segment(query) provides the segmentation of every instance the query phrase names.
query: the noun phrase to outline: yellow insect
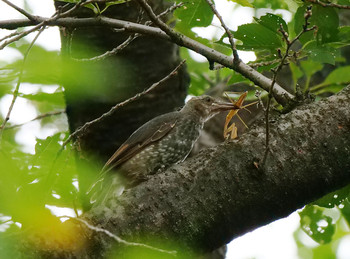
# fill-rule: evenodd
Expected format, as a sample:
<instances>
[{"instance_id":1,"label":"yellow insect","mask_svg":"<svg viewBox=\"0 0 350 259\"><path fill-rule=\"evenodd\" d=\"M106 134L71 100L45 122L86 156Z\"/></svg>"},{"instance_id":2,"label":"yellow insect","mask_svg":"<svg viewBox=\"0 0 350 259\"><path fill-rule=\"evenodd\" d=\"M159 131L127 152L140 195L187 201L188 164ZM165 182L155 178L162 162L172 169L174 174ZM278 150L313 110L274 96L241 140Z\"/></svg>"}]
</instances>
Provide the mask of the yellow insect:
<instances>
[{"instance_id":1,"label":"yellow insect","mask_svg":"<svg viewBox=\"0 0 350 259\"><path fill-rule=\"evenodd\" d=\"M225 93L226 97L237 107L230 111L226 117L223 135L225 139L233 139L237 138L237 128L233 122L229 127L229 124L232 119L236 114L237 116L246 128L248 128L248 127L241 117L238 115L238 111L252 105L256 104L258 102L254 102L247 105L243 106L244 101L247 96L248 92L247 91L242 94L241 95L237 101L232 100L228 95L226 91Z\"/></svg>"}]
</instances>

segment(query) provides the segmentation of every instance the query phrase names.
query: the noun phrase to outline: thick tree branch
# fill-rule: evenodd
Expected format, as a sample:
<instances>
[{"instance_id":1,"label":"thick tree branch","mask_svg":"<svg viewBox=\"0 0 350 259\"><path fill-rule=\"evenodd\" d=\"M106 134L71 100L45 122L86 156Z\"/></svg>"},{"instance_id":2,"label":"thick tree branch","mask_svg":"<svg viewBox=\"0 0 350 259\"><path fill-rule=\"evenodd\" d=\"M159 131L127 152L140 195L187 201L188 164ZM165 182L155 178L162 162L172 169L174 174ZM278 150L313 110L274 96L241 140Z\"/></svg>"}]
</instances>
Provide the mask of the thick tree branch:
<instances>
[{"instance_id":1,"label":"thick tree branch","mask_svg":"<svg viewBox=\"0 0 350 259\"><path fill-rule=\"evenodd\" d=\"M241 234L279 218L286 216L295 210L327 193L350 183L350 86L340 93L325 100L302 106L286 115L280 115L271 126L272 139L270 145L271 155L267 158L265 172L258 171L254 164L264 151L265 128L262 121L239 139L224 143L215 148L206 150L197 156L154 177L148 181L126 192L117 200L110 200L108 208L104 206L91 208L93 209L84 216L97 225L128 240L141 241L158 247L159 243L152 242L156 237L168 249L170 243L177 241L181 247L203 251L212 251ZM95 242L102 244L103 249L111 248L112 244L103 237L95 238ZM95 251L97 256L102 251Z\"/></svg>"},{"instance_id":2,"label":"thick tree branch","mask_svg":"<svg viewBox=\"0 0 350 259\"><path fill-rule=\"evenodd\" d=\"M102 25L114 28L124 28L127 32L139 33L156 37L169 41L173 40L172 38L160 29L127 21L109 18L102 16L94 18L60 18L49 22L47 18L37 17L38 22L43 21L47 21L47 25L53 26L72 27L85 27ZM206 57L207 59L233 69L264 89L264 90L268 91L271 85L271 80L255 70L251 67L243 62L234 63L230 56L225 55L192 39L180 34L175 34L181 36L181 41L177 39L176 43L182 46L192 50ZM278 102L283 105L285 105L294 97L279 85L275 84L273 91L273 95ZM0 21L0 28L9 29L13 29L25 26L35 25L37 23L29 20L21 19L20 20Z\"/></svg>"}]
</instances>

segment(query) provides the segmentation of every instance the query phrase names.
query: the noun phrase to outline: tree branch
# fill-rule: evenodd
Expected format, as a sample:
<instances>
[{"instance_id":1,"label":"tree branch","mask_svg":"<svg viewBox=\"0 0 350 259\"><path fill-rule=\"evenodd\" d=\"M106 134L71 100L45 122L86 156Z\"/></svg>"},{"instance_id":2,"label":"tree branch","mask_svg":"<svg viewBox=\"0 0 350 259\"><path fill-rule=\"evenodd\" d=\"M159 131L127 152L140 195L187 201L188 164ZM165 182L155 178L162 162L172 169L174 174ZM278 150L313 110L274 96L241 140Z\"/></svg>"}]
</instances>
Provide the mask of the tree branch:
<instances>
[{"instance_id":1,"label":"tree branch","mask_svg":"<svg viewBox=\"0 0 350 259\"><path fill-rule=\"evenodd\" d=\"M51 26L74 27L83 27L103 25L114 28L123 28L129 32L139 33L152 36L163 39L168 41L172 41L172 38L160 29L127 21L109 18L101 16L100 17L90 18L60 18L50 21L46 18L40 17L36 18L40 21L47 21L47 25ZM265 90L268 91L271 85L271 80L255 70L251 67L243 62L239 62L237 63L233 62L232 58L221 53L198 42L181 34L177 34L181 36L181 41L175 42L178 44L194 51L204 56L208 59L227 67L233 69L247 78ZM286 105L289 100L294 98L294 96L286 91L280 85L275 84L273 91L273 95L279 104ZM35 25L34 21L19 19L21 20L0 21L0 28L8 29L12 29L25 26Z\"/></svg>"},{"instance_id":2,"label":"tree branch","mask_svg":"<svg viewBox=\"0 0 350 259\"><path fill-rule=\"evenodd\" d=\"M129 240L141 241L151 245L160 245L151 241L155 238L162 240L165 247L175 241L182 247L204 251L214 250L239 235L287 215L306 204L319 198L325 194L350 183L350 85L340 93L325 100L300 107L286 115L280 115L270 129L275 141L269 145L273 155L268 157L265 171L261 172L255 168L254 163L264 151L264 125L262 121L239 139L221 144L215 148L203 151L197 156L169 169L164 173L157 174L148 181L124 193L118 201L110 200L108 209L104 206L92 208L85 216L94 223ZM104 249L109 249L112 245L108 244Z\"/></svg>"}]
</instances>

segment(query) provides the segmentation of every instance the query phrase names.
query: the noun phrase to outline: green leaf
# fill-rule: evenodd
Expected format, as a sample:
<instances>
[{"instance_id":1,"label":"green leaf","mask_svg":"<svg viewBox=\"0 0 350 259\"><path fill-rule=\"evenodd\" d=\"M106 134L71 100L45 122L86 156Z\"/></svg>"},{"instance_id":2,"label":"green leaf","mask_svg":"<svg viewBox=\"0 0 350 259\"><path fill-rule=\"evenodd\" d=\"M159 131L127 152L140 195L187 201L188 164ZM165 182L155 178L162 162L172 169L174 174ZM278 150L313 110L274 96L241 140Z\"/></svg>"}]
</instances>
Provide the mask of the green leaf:
<instances>
[{"instance_id":1,"label":"green leaf","mask_svg":"<svg viewBox=\"0 0 350 259\"><path fill-rule=\"evenodd\" d=\"M350 205L349 198L347 198L342 204L342 206L340 206L340 211L345 219L349 227L350 227Z\"/></svg>"},{"instance_id":2,"label":"green leaf","mask_svg":"<svg viewBox=\"0 0 350 259\"><path fill-rule=\"evenodd\" d=\"M279 48L283 46L281 39L277 32L278 31L274 32L270 29L260 24L250 23L252 24L246 24L239 26L237 30L234 34L235 38L240 40L244 44L240 45L237 45L237 48L244 50L267 50L265 49L273 50Z\"/></svg>"},{"instance_id":3,"label":"green leaf","mask_svg":"<svg viewBox=\"0 0 350 259\"><path fill-rule=\"evenodd\" d=\"M247 0L230 0L228 1L234 2L242 6L247 7L253 7L253 5Z\"/></svg>"},{"instance_id":4,"label":"green leaf","mask_svg":"<svg viewBox=\"0 0 350 259\"><path fill-rule=\"evenodd\" d=\"M328 75L323 84L336 84L349 83L350 81L350 66L345 66L343 67L339 67L334 70Z\"/></svg>"},{"instance_id":5,"label":"green leaf","mask_svg":"<svg viewBox=\"0 0 350 259\"><path fill-rule=\"evenodd\" d=\"M189 29L189 28L196 27L206 27L210 25L212 21L214 15L210 8L208 4L205 0L193 0L188 2L186 1L183 7L176 10L175 9L174 16L176 17L180 20L178 26L182 27L184 26Z\"/></svg>"},{"instance_id":6,"label":"green leaf","mask_svg":"<svg viewBox=\"0 0 350 259\"><path fill-rule=\"evenodd\" d=\"M339 28L339 39L343 42L350 43L350 26L343 26Z\"/></svg>"},{"instance_id":7,"label":"green leaf","mask_svg":"<svg viewBox=\"0 0 350 259\"><path fill-rule=\"evenodd\" d=\"M335 226L332 222L332 218L323 214L323 209L316 206L308 205L299 213L300 217L300 225L303 231L312 238L312 239L321 244L325 244L332 241L332 237L335 232Z\"/></svg>"},{"instance_id":8,"label":"green leaf","mask_svg":"<svg viewBox=\"0 0 350 259\"><path fill-rule=\"evenodd\" d=\"M28 54L23 73L22 82L25 82L37 84L43 84L50 85L55 84L55 85L60 83L61 73L61 67L62 65L61 58L58 51L49 51L37 45L34 45ZM14 67L18 68L22 65L22 60L20 60L8 65L7 67ZM19 49L22 53L26 51L28 47L28 44L23 44Z\"/></svg>"},{"instance_id":9,"label":"green leaf","mask_svg":"<svg viewBox=\"0 0 350 259\"><path fill-rule=\"evenodd\" d=\"M51 104L63 107L65 103L64 100L63 92L47 93L42 92L38 92L34 94L27 94L19 93L19 97L25 98L32 101L43 102L48 102Z\"/></svg>"},{"instance_id":10,"label":"green leaf","mask_svg":"<svg viewBox=\"0 0 350 259\"><path fill-rule=\"evenodd\" d=\"M111 6L125 3L131 1L129 0L119 0L117 1L109 2L105 3L105 8L100 11L101 14L104 12Z\"/></svg>"},{"instance_id":11,"label":"green leaf","mask_svg":"<svg viewBox=\"0 0 350 259\"><path fill-rule=\"evenodd\" d=\"M265 14L267 15L262 16L258 19L259 18L254 18L256 22L270 29L271 30L277 34L280 29L281 24L284 30L284 31L288 33L288 27L285 21L279 16L269 13Z\"/></svg>"},{"instance_id":12,"label":"green leaf","mask_svg":"<svg viewBox=\"0 0 350 259\"><path fill-rule=\"evenodd\" d=\"M304 46L304 50L308 53L308 57L315 62L324 63L328 63L334 65L336 60L339 55L339 51L335 48L325 44L323 45L318 45L316 41L310 41Z\"/></svg>"},{"instance_id":13,"label":"green leaf","mask_svg":"<svg viewBox=\"0 0 350 259\"><path fill-rule=\"evenodd\" d=\"M288 9L288 7L290 0L268 0L270 1L262 0L255 0L251 3L253 4L255 8L269 8L274 10L279 9Z\"/></svg>"},{"instance_id":14,"label":"green leaf","mask_svg":"<svg viewBox=\"0 0 350 259\"><path fill-rule=\"evenodd\" d=\"M315 205L316 205L327 208L334 208L334 207L339 205L344 202L344 201L350 194L350 185L347 186L334 192L333 192L326 195L320 199L312 203Z\"/></svg>"},{"instance_id":15,"label":"green leaf","mask_svg":"<svg viewBox=\"0 0 350 259\"><path fill-rule=\"evenodd\" d=\"M316 72L321 70L323 67L323 65L317 62L315 62L311 60L302 60L301 62L300 60L301 69L302 67L303 71L307 77L309 77L313 76Z\"/></svg>"},{"instance_id":16,"label":"green leaf","mask_svg":"<svg viewBox=\"0 0 350 259\"><path fill-rule=\"evenodd\" d=\"M297 66L293 63L291 62L289 65L289 66L292 73L293 81L296 85L298 79L302 77L304 74L302 70Z\"/></svg>"}]
</instances>

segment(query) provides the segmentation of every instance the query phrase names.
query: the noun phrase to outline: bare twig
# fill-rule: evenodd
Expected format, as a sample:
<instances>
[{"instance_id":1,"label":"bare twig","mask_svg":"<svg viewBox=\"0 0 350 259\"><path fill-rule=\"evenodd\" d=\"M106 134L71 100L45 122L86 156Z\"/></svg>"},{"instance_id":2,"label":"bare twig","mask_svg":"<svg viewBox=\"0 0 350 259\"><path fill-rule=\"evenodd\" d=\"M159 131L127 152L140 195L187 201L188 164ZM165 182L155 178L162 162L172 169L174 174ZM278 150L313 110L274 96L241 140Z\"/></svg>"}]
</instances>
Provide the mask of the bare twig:
<instances>
[{"instance_id":1,"label":"bare twig","mask_svg":"<svg viewBox=\"0 0 350 259\"><path fill-rule=\"evenodd\" d=\"M106 118L110 116L118 109L134 101L147 94L173 76L177 74L178 70L184 65L185 61L184 59L178 66L165 77L163 78L159 81L155 83L150 87L146 90L140 93L139 93L132 97L114 106L107 112L103 114L99 117L93 120L86 123L71 134L68 137L63 143L58 153L58 155L62 152L65 146L73 139L77 137L82 135L89 127L95 124L100 122Z\"/></svg>"},{"instance_id":2,"label":"bare twig","mask_svg":"<svg viewBox=\"0 0 350 259\"><path fill-rule=\"evenodd\" d=\"M15 32L5 36L4 37L0 39L0 43L1 42L9 38L16 36L20 34L21 33L17 31Z\"/></svg>"},{"instance_id":3,"label":"bare twig","mask_svg":"<svg viewBox=\"0 0 350 259\"><path fill-rule=\"evenodd\" d=\"M213 13L216 15L225 31L229 39L230 44L232 49L234 58L234 62L238 62L240 61L238 53L233 39L233 35L230 30L226 25L223 20L222 16L220 15L216 9L213 1L211 0L206 0L210 7Z\"/></svg>"},{"instance_id":4,"label":"bare twig","mask_svg":"<svg viewBox=\"0 0 350 259\"><path fill-rule=\"evenodd\" d=\"M273 75L272 81L269 92L268 99L266 107L265 115L266 133L265 145L266 147L261 166L262 167L264 166L269 152L269 142L270 138L269 127L269 114L271 103L273 89L276 82L277 77L278 73L286 63L287 58L289 57L289 53L290 49L295 42L306 32L316 29L315 25L310 28L307 27L310 25L309 20L312 14L311 10L312 6L309 6L304 16L305 22L302 29L299 33L294 39L290 41L288 35L288 34L284 29L281 23L280 25L280 29L279 30L287 44L287 46L284 54L282 55L280 51L279 52L280 57L281 55L281 59L279 64L276 69L272 69Z\"/></svg>"},{"instance_id":5,"label":"bare twig","mask_svg":"<svg viewBox=\"0 0 350 259\"><path fill-rule=\"evenodd\" d=\"M7 126L3 129L6 130L20 127L31 122L42 119L44 118L53 116L58 115L65 113L65 110L61 110L57 111L49 112L41 114L34 118L29 121L23 123L10 126Z\"/></svg>"},{"instance_id":6,"label":"bare twig","mask_svg":"<svg viewBox=\"0 0 350 259\"><path fill-rule=\"evenodd\" d=\"M327 3L317 0L305 0L308 2L315 4L317 4L324 7L332 7L340 9L350 9L350 6L346 5L342 5L334 3Z\"/></svg>"},{"instance_id":7,"label":"bare twig","mask_svg":"<svg viewBox=\"0 0 350 259\"><path fill-rule=\"evenodd\" d=\"M13 93L13 97L9 108L6 116L1 126L0 127L0 141L1 143L2 135L3 131L6 125L6 124L10 118L10 115L13 109L16 99L17 99L19 90L23 75L25 63L29 54L29 53L33 46L36 41L45 28L46 27L41 27L43 28L40 28L37 34L30 44L24 55L24 56L20 70L17 83L15 89Z\"/></svg>"},{"instance_id":8,"label":"bare twig","mask_svg":"<svg viewBox=\"0 0 350 259\"><path fill-rule=\"evenodd\" d=\"M84 224L87 228L95 232L102 233L110 237L119 243L128 246L139 247L148 249L159 252L164 253L171 255L176 256L177 252L176 250L171 251L158 248L148 245L142 243L130 242L123 239L107 230L93 225L81 218L75 217L65 216L60 217L63 218L68 218L79 222L80 223Z\"/></svg>"},{"instance_id":9,"label":"bare twig","mask_svg":"<svg viewBox=\"0 0 350 259\"><path fill-rule=\"evenodd\" d=\"M132 35L131 35L122 43L113 49L102 54L101 55L90 58L77 59L73 58L73 60L81 62L92 61L98 61L102 60L106 58L117 54L130 44L134 39L136 39L139 35L134 34Z\"/></svg>"}]
</instances>

